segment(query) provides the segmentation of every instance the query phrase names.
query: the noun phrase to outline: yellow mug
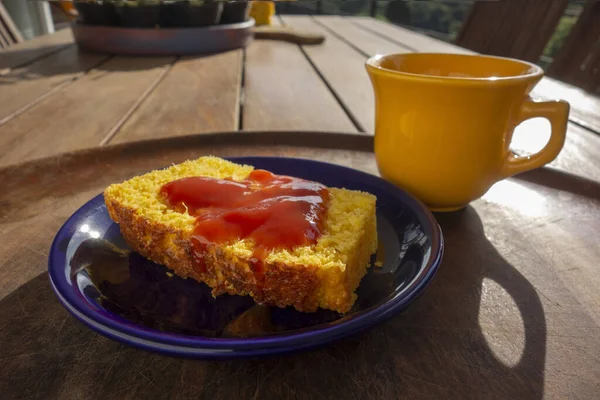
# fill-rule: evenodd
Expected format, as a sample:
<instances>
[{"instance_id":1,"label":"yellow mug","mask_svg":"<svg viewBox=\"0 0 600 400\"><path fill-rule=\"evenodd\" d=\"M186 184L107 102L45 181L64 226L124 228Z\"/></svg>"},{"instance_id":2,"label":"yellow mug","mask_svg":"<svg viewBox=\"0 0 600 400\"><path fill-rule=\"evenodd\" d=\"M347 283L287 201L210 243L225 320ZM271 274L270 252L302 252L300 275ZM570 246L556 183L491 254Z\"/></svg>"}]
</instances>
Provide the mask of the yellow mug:
<instances>
[{"instance_id":1,"label":"yellow mug","mask_svg":"<svg viewBox=\"0 0 600 400\"><path fill-rule=\"evenodd\" d=\"M365 63L375 92L375 155L379 171L382 177L406 189L420 199L433 211L453 211L464 207L471 201L480 197L496 182L512 175L539 167L552 161L560 152L564 144L568 120L569 104L563 100L536 102L527 95L543 76L543 70L534 64L512 59L491 56L424 53L375 55ZM514 129L522 121L535 117L548 118L552 127L550 140L540 152L526 157L516 157L509 148Z\"/></svg>"}]
</instances>

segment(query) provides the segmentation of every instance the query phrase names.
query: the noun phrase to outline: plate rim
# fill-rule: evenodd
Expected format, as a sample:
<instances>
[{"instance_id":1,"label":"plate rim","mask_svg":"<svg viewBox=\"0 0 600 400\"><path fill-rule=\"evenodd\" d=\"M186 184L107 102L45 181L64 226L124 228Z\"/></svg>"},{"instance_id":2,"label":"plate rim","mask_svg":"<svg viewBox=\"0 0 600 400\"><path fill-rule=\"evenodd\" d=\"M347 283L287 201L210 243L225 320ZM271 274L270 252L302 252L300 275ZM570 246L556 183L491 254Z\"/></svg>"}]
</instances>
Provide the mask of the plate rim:
<instances>
[{"instance_id":1,"label":"plate rim","mask_svg":"<svg viewBox=\"0 0 600 400\"><path fill-rule=\"evenodd\" d=\"M427 263L419 272L402 297L394 298L355 317L321 329L298 332L285 335L242 338L216 338L168 333L144 327L126 326L99 314L81 303L69 282L60 279L65 273L60 274L58 265L65 265L64 254L58 249L58 243L66 237L70 237L73 227L83 214L98 206L98 202L104 204L103 193L98 194L74 211L57 232L52 243L48 259L48 272L52 288L62 305L76 318L98 333L140 348L174 355L216 358L226 357L238 352L248 355L269 354L316 346L327 343L342 337L351 335L380 323L403 310L417 298L428 286L438 269L442 259L444 250L444 241L441 229L430 210L420 201L405 190L380 177L346 166L304 158L272 156L244 156L240 157L222 157L232 162L249 164L256 159L287 160L292 162L316 164L326 168L340 169L362 177L366 181L375 181L394 197L398 198L431 226L431 256Z\"/></svg>"}]
</instances>

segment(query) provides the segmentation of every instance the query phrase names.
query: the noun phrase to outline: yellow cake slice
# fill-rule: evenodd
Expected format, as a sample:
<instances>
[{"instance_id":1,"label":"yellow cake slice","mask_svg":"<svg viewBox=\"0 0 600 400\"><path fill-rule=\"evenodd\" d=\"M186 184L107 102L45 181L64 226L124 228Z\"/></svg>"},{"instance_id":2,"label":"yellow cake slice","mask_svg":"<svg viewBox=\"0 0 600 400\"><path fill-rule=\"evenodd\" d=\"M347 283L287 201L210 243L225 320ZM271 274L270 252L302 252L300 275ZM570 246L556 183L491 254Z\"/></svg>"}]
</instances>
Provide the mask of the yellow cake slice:
<instances>
[{"instance_id":1,"label":"yellow cake slice","mask_svg":"<svg viewBox=\"0 0 600 400\"><path fill-rule=\"evenodd\" d=\"M329 198L323 223L323 232L315 244L288 249L274 249L264 257L264 276L259 284L252 267L252 258L255 245L251 240L245 239L226 244L212 244L207 247L204 254L205 266L200 269L195 263L191 238L195 227L195 216L173 210L159 193L164 184L186 177L199 176L222 179L244 180L252 170L252 166L235 164L216 157L202 157L163 169L154 171L108 187L104 192L105 203L112 220L119 224L122 235L134 251L155 262L164 265L181 277L190 277L211 286L214 296L226 293L234 295L251 295L257 303L281 307L292 306L302 312L315 312L319 307L343 313L349 311L356 299L355 292L369 265L370 256L377 250L377 236L375 206L376 197L367 193L337 188L328 188Z\"/></svg>"}]
</instances>

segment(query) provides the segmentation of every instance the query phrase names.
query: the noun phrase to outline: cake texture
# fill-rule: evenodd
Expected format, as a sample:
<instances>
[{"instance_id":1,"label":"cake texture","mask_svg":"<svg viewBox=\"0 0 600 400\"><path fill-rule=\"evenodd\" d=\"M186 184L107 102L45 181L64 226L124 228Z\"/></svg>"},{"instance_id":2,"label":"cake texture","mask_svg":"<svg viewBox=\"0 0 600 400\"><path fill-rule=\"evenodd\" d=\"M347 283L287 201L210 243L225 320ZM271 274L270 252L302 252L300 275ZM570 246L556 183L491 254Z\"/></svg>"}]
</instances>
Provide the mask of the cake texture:
<instances>
[{"instance_id":1,"label":"cake texture","mask_svg":"<svg viewBox=\"0 0 600 400\"><path fill-rule=\"evenodd\" d=\"M108 187L104 192L104 198L110 217L119 224L122 235L134 251L155 262L164 265L181 277L190 277L211 287L214 297L226 293L233 295L250 295L258 303L281 307L293 306L299 311L312 312L322 308L344 313L349 311L356 299L355 292L370 263L370 256L377 250L377 236L375 207L376 199L372 194L338 188L329 188L322 234L317 239L315 244L290 248L279 248L268 251L263 260L263 276L259 278L255 275L254 241L245 239L237 240L231 243L216 243L207 245L203 253L204 266L198 267L192 243L196 219L185 210L176 210L166 202L160 191L164 184L183 178L197 176L220 179L244 180L253 170L252 166L240 165L211 156L188 161L163 169L154 171Z\"/></svg>"}]
</instances>

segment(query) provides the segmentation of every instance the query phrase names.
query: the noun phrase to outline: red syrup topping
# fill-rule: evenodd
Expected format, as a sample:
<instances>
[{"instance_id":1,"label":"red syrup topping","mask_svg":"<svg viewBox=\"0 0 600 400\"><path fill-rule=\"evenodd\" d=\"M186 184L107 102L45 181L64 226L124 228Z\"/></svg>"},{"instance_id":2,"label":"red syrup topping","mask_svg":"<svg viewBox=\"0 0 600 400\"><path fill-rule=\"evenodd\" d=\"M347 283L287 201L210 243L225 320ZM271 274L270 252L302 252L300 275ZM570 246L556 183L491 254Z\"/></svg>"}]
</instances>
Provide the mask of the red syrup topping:
<instances>
[{"instance_id":1,"label":"red syrup topping","mask_svg":"<svg viewBox=\"0 0 600 400\"><path fill-rule=\"evenodd\" d=\"M195 269L200 273L206 272L204 256L208 244L224 244L243 239L252 239L256 245L253 256L254 273L259 285L264 281L264 259L271 249L291 249L297 246L314 244L322 233L322 227L329 193L324 185L292 177L276 175L264 170L254 170L244 181L236 181L229 179L216 179L204 177L189 177L170 182L164 185L160 191L170 206L181 213L187 210L196 220L192 242L194 253Z\"/></svg>"}]
</instances>

